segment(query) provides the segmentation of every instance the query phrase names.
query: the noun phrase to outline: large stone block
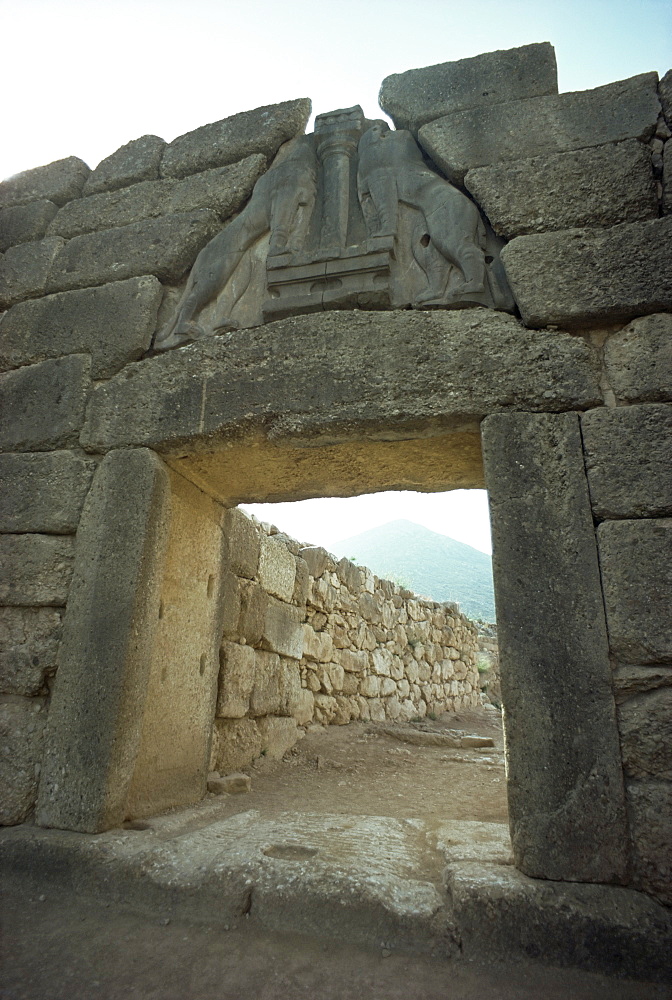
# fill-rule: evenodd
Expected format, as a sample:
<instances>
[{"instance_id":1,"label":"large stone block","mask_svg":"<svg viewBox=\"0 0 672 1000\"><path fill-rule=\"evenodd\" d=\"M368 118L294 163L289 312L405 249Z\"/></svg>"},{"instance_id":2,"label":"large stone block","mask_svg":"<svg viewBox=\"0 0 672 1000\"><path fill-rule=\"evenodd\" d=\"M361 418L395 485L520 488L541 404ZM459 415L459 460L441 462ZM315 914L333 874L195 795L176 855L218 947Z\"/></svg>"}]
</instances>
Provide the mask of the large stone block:
<instances>
[{"instance_id":1,"label":"large stone block","mask_svg":"<svg viewBox=\"0 0 672 1000\"><path fill-rule=\"evenodd\" d=\"M77 443L79 432L84 420L84 413L90 382L90 358L85 355L71 355L60 359L49 360L0 375L0 407L5 415L0 430L0 449L7 451L21 451L59 448Z\"/></svg>"},{"instance_id":2,"label":"large stone block","mask_svg":"<svg viewBox=\"0 0 672 1000\"><path fill-rule=\"evenodd\" d=\"M628 808L633 849L634 883L669 906L672 901L672 784L668 781L630 781L627 788Z\"/></svg>"},{"instance_id":3,"label":"large stone block","mask_svg":"<svg viewBox=\"0 0 672 1000\"><path fill-rule=\"evenodd\" d=\"M286 602L291 602L293 597L296 574L296 565L295 558L283 543L272 536L263 536L261 540L259 567L259 580L263 588L270 594Z\"/></svg>"},{"instance_id":4,"label":"large stone block","mask_svg":"<svg viewBox=\"0 0 672 1000\"><path fill-rule=\"evenodd\" d=\"M266 611L262 641L264 648L294 659L301 659L303 651L303 643L302 612L295 606L286 604L269 596Z\"/></svg>"},{"instance_id":5,"label":"large stone block","mask_svg":"<svg viewBox=\"0 0 672 1000\"><path fill-rule=\"evenodd\" d=\"M260 755L262 748L262 741L257 722L253 719L244 718L235 720L223 719L215 719L211 760L211 768L223 774L227 774L245 769Z\"/></svg>"},{"instance_id":6,"label":"large stone block","mask_svg":"<svg viewBox=\"0 0 672 1000\"><path fill-rule=\"evenodd\" d=\"M43 298L17 304L0 318L0 368L7 369L73 353L91 353L91 374L94 379L108 378L129 362L140 358L150 346L162 297L162 286L155 277L149 275L92 288L53 294Z\"/></svg>"},{"instance_id":7,"label":"large stone block","mask_svg":"<svg viewBox=\"0 0 672 1000\"><path fill-rule=\"evenodd\" d=\"M79 236L68 241L56 258L51 269L46 291L53 292L105 284L111 281L142 275L152 274L164 281L173 282L179 281L194 261L200 250L221 228L218 217L208 209L194 212L168 215L155 219L150 219L106 231Z\"/></svg>"},{"instance_id":8,"label":"large stone block","mask_svg":"<svg viewBox=\"0 0 672 1000\"><path fill-rule=\"evenodd\" d=\"M0 480L3 484L3 490L0 494L0 532L20 532L75 533L95 466L94 462L67 451L44 453L0 453Z\"/></svg>"},{"instance_id":9,"label":"large stone block","mask_svg":"<svg viewBox=\"0 0 672 1000\"><path fill-rule=\"evenodd\" d=\"M672 401L672 314L665 313L647 316L635 320L623 329L609 337L604 346L604 361L609 382L618 400L631 403Z\"/></svg>"},{"instance_id":10,"label":"large stone block","mask_svg":"<svg viewBox=\"0 0 672 1000\"><path fill-rule=\"evenodd\" d=\"M654 134L660 109L656 73L646 73L590 90L538 97L456 112L422 127L419 133L419 142L451 181L461 183L466 173L475 167L635 139L645 142Z\"/></svg>"},{"instance_id":11,"label":"large stone block","mask_svg":"<svg viewBox=\"0 0 672 1000\"><path fill-rule=\"evenodd\" d=\"M672 602L672 519L644 519L639 520L605 521L598 528L599 552L610 645L613 655L627 662L643 664L672 661L672 620L669 613Z\"/></svg>"},{"instance_id":12,"label":"large stone block","mask_svg":"<svg viewBox=\"0 0 672 1000\"><path fill-rule=\"evenodd\" d=\"M159 179L159 165L166 145L166 141L155 135L145 135L124 145L100 162L87 178L81 193L86 196L106 191L111 191L144 181Z\"/></svg>"},{"instance_id":13,"label":"large stone block","mask_svg":"<svg viewBox=\"0 0 672 1000\"><path fill-rule=\"evenodd\" d=\"M253 652L255 657L254 674L254 681L249 700L249 714L254 717L280 713L282 700L280 658L277 653L264 650L258 650Z\"/></svg>"},{"instance_id":14,"label":"large stone block","mask_svg":"<svg viewBox=\"0 0 672 1000\"><path fill-rule=\"evenodd\" d=\"M83 186L90 173L90 168L78 157L71 156L18 174L0 184L0 208L11 205L23 204L34 201L46 199L60 206L73 199L80 197Z\"/></svg>"},{"instance_id":15,"label":"large stone block","mask_svg":"<svg viewBox=\"0 0 672 1000\"><path fill-rule=\"evenodd\" d=\"M0 705L0 825L14 825L24 821L34 806L37 794L38 778L43 753L44 733L47 715L44 699L2 698Z\"/></svg>"},{"instance_id":16,"label":"large stone block","mask_svg":"<svg viewBox=\"0 0 672 1000\"><path fill-rule=\"evenodd\" d=\"M672 781L672 687L651 691L630 698L618 707L618 720L624 766L628 777Z\"/></svg>"},{"instance_id":17,"label":"large stone block","mask_svg":"<svg viewBox=\"0 0 672 1000\"><path fill-rule=\"evenodd\" d=\"M582 436L593 512L600 519L619 518L660 517L672 515L672 404L652 404L623 407L595 409L581 415Z\"/></svg>"},{"instance_id":18,"label":"large stone block","mask_svg":"<svg viewBox=\"0 0 672 1000\"><path fill-rule=\"evenodd\" d=\"M627 835L621 762L594 529L583 462L578 415L538 415L521 413L491 415L482 424L485 471L490 503L501 676L507 742L509 815L516 866L530 876L576 881L620 881L625 875Z\"/></svg>"},{"instance_id":19,"label":"large stone block","mask_svg":"<svg viewBox=\"0 0 672 1000\"><path fill-rule=\"evenodd\" d=\"M240 614L238 626L238 633L249 645L256 646L261 642L264 632L269 598L267 593L256 581L240 580Z\"/></svg>"},{"instance_id":20,"label":"large stone block","mask_svg":"<svg viewBox=\"0 0 672 1000\"><path fill-rule=\"evenodd\" d=\"M122 822L140 740L154 636L160 612L161 578L166 546L170 489L168 475L158 457L145 450L111 452L99 466L86 502L77 536L75 570L65 622L57 677L51 701L45 758L41 777L37 818L38 824L95 833Z\"/></svg>"},{"instance_id":21,"label":"large stone block","mask_svg":"<svg viewBox=\"0 0 672 1000\"><path fill-rule=\"evenodd\" d=\"M622 664L616 663L613 675L614 690L617 703L621 703L635 695L642 694L667 686L672 686L672 672L667 665L651 666L642 666L634 664Z\"/></svg>"},{"instance_id":22,"label":"large stone block","mask_svg":"<svg viewBox=\"0 0 672 1000\"><path fill-rule=\"evenodd\" d=\"M275 155L280 145L304 131L312 107L309 99L299 99L248 111L202 127L177 138L167 146L162 158L160 172L162 177L183 177L211 168L230 164L256 153L262 153L269 161Z\"/></svg>"},{"instance_id":23,"label":"large stone block","mask_svg":"<svg viewBox=\"0 0 672 1000\"><path fill-rule=\"evenodd\" d=\"M0 535L0 605L15 606L64 606L67 600L73 569L74 538L66 536L35 534Z\"/></svg>"},{"instance_id":24,"label":"large stone block","mask_svg":"<svg viewBox=\"0 0 672 1000\"><path fill-rule=\"evenodd\" d=\"M46 200L41 200L18 206L10 206L0 210L0 252L5 252L9 247L27 242L38 241L44 237L51 222L58 210L57 206L53 202Z\"/></svg>"},{"instance_id":25,"label":"large stone block","mask_svg":"<svg viewBox=\"0 0 672 1000\"><path fill-rule=\"evenodd\" d=\"M0 309L4 309L24 300L45 294L53 263L64 246L64 240L59 237L49 237L40 241L20 244L9 248L0 261Z\"/></svg>"},{"instance_id":26,"label":"large stone block","mask_svg":"<svg viewBox=\"0 0 672 1000\"><path fill-rule=\"evenodd\" d=\"M626 222L658 217L658 203L652 170L650 150L636 139L620 143L496 164L469 170L464 183L485 213L497 233L509 239L519 235L586 226L607 227Z\"/></svg>"},{"instance_id":27,"label":"large stone block","mask_svg":"<svg viewBox=\"0 0 672 1000\"><path fill-rule=\"evenodd\" d=\"M669 69L659 82L659 95L664 116L667 122L668 126L672 128L672 69Z\"/></svg>"},{"instance_id":28,"label":"large stone block","mask_svg":"<svg viewBox=\"0 0 672 1000\"><path fill-rule=\"evenodd\" d=\"M670 948L672 925L668 910L635 890L615 886L570 884L528 878L510 865L486 865L464 862L449 865L446 875L449 904L460 931L462 952L467 961L482 961L484 955L499 961L541 961L558 966L573 966L614 975L667 982L671 973ZM612 994L615 1000L621 990L612 979ZM654 997L658 989L652 987Z\"/></svg>"},{"instance_id":29,"label":"large stone block","mask_svg":"<svg viewBox=\"0 0 672 1000\"><path fill-rule=\"evenodd\" d=\"M241 718L248 714L250 695L255 683L255 651L251 646L230 642L223 642L220 651L220 666L216 714L218 717Z\"/></svg>"},{"instance_id":30,"label":"large stone block","mask_svg":"<svg viewBox=\"0 0 672 1000\"><path fill-rule=\"evenodd\" d=\"M293 435L336 432L372 426L380 422L397 427L461 427L498 408L545 410L582 409L602 403L595 351L579 338L551 331L528 331L511 316L483 308L452 312L329 312L294 317L145 360L95 390L83 439L86 448L108 448L131 442L159 447L195 436L221 435L244 424L251 434L255 427L279 437L284 427Z\"/></svg>"},{"instance_id":31,"label":"large stone block","mask_svg":"<svg viewBox=\"0 0 672 1000\"><path fill-rule=\"evenodd\" d=\"M48 677L55 673L62 631L62 611L51 607L2 607L0 611L0 693L31 697L44 692Z\"/></svg>"},{"instance_id":32,"label":"large stone block","mask_svg":"<svg viewBox=\"0 0 672 1000\"><path fill-rule=\"evenodd\" d=\"M240 577L254 579L258 571L261 545L261 539L260 530L250 518L236 508L230 508L225 515L224 522L228 567L231 572Z\"/></svg>"},{"instance_id":33,"label":"large stone block","mask_svg":"<svg viewBox=\"0 0 672 1000\"><path fill-rule=\"evenodd\" d=\"M291 718L268 716L263 718L259 718L257 722L262 742L262 753L272 759L278 760L295 745L299 737L296 719Z\"/></svg>"},{"instance_id":34,"label":"large stone block","mask_svg":"<svg viewBox=\"0 0 672 1000\"><path fill-rule=\"evenodd\" d=\"M202 208L212 209L223 221L241 208L248 199L257 180L266 169L267 162L266 157L260 154L253 154L240 161L227 166L211 169L170 184L169 211L178 213L192 211Z\"/></svg>"},{"instance_id":35,"label":"large stone block","mask_svg":"<svg viewBox=\"0 0 672 1000\"><path fill-rule=\"evenodd\" d=\"M397 129L408 129L415 134L422 125L457 111L557 93L557 71L554 48L545 42L482 54L474 57L412 70L389 76L383 80L379 97L380 107L391 117Z\"/></svg>"},{"instance_id":36,"label":"large stone block","mask_svg":"<svg viewBox=\"0 0 672 1000\"><path fill-rule=\"evenodd\" d=\"M324 572L332 561L332 558L325 548L317 546L308 546L300 549L300 556L307 562L309 573L313 578L318 579Z\"/></svg>"},{"instance_id":37,"label":"large stone block","mask_svg":"<svg viewBox=\"0 0 672 1000\"><path fill-rule=\"evenodd\" d=\"M502 250L502 260L524 322L530 326L557 325L571 328L629 320L635 316L672 309L672 269L669 265L672 254L672 218L622 224L612 228L599 230L579 229L517 237Z\"/></svg>"}]
</instances>

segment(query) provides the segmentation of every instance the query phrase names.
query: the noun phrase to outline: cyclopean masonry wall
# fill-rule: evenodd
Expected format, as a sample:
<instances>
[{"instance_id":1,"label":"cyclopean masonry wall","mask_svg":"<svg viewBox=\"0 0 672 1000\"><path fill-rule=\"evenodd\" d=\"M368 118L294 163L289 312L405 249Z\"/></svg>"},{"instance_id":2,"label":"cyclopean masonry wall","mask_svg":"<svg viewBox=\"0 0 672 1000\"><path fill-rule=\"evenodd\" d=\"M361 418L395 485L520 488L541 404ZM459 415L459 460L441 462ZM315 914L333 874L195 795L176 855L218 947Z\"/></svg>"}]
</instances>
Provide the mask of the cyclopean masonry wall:
<instances>
[{"instance_id":1,"label":"cyclopean masonry wall","mask_svg":"<svg viewBox=\"0 0 672 1000\"><path fill-rule=\"evenodd\" d=\"M225 589L225 614L212 759L213 768L225 772L244 768L262 752L279 757L297 741L297 726L313 722L344 724L357 719L380 721L423 717L429 712L457 711L480 704L476 658L476 629L453 605L423 600L345 559L337 561L323 548L304 545L233 510L227 516L229 574Z\"/></svg>"},{"instance_id":2,"label":"cyclopean masonry wall","mask_svg":"<svg viewBox=\"0 0 672 1000\"><path fill-rule=\"evenodd\" d=\"M355 108L320 116L314 136L303 137L309 102L288 102L208 125L168 144L153 136L134 141L92 171L73 157L0 184L1 403L1 470L9 485L2 500L2 703L6 823L33 816L39 824L95 833L147 809L155 786L177 807L204 795L217 701L220 641L231 607L227 509L241 503L397 489L489 488L511 825L516 866L536 878L619 884L671 903L669 835L672 805L669 692L672 686L669 429L672 310L670 175L672 75L647 74L577 94L557 94L552 48L539 45L389 77L380 99L402 131L390 133ZM197 287L210 258L216 279L207 305ZM456 245L460 222L469 230L467 243Z\"/></svg>"}]
</instances>

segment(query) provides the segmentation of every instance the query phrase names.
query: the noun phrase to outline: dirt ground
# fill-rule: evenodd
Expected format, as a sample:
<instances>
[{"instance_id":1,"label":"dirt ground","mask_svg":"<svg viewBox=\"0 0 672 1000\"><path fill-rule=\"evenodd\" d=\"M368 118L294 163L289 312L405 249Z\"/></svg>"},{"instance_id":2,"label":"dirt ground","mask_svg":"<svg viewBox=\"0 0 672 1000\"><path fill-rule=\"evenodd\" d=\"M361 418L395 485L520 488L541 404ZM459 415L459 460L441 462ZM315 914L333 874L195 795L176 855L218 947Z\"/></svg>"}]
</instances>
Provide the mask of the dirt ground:
<instances>
[{"instance_id":1,"label":"dirt ground","mask_svg":"<svg viewBox=\"0 0 672 1000\"><path fill-rule=\"evenodd\" d=\"M672 994L665 986L616 980L579 971L516 965L483 966L353 948L334 939L326 943L291 935L277 935L249 927L231 930L142 917L106 903L73 897L66 889L59 894L7 884L3 904L1 1000L319 1000L567 1000L669 1000ZM440 733L455 730L493 738L494 748L462 749L408 744L367 723L312 729L282 761L260 758L251 769L252 792L210 801L220 818L255 808L265 817L289 811L322 812L421 818L431 824L456 819L506 823L507 813L500 714L482 709L427 721L422 731ZM208 821L196 812L193 825Z\"/></svg>"}]
</instances>

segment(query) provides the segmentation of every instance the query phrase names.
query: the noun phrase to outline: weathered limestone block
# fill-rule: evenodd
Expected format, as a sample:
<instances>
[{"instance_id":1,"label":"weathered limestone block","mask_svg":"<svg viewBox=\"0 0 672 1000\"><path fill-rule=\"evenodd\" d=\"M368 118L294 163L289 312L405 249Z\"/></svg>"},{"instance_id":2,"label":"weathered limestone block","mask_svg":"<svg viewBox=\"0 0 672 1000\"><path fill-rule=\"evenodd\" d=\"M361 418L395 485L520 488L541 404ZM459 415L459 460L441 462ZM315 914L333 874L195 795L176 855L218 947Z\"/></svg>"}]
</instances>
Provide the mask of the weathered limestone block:
<instances>
[{"instance_id":1,"label":"weathered limestone block","mask_svg":"<svg viewBox=\"0 0 672 1000\"><path fill-rule=\"evenodd\" d=\"M292 603L305 608L310 590L310 577L307 564L303 558L295 555L295 583L291 601Z\"/></svg>"},{"instance_id":2,"label":"weathered limestone block","mask_svg":"<svg viewBox=\"0 0 672 1000\"><path fill-rule=\"evenodd\" d=\"M582 409L602 403L595 352L582 339L555 331L528 331L512 317L486 308L455 311L411 312L327 312L294 317L245 331L244 336L220 337L140 362L95 390L83 439L87 448L111 447L130 442L160 447L162 443L219 433L244 423L251 429L292 413L291 434L349 428L361 421L369 427L380 421L415 426L454 426L502 407L541 410ZM268 359L273 358L271 374Z\"/></svg>"},{"instance_id":3,"label":"weathered limestone block","mask_svg":"<svg viewBox=\"0 0 672 1000\"><path fill-rule=\"evenodd\" d=\"M227 558L229 570L236 575L252 580L256 576L259 564L260 554L260 534L252 521L241 511L233 507L226 512L224 522L224 532L227 542Z\"/></svg>"},{"instance_id":4,"label":"weathered limestone block","mask_svg":"<svg viewBox=\"0 0 672 1000\"><path fill-rule=\"evenodd\" d=\"M524 322L531 326L554 324L570 328L630 319L636 316L672 309L672 269L669 265L672 254L672 218L623 224L607 230L579 229L517 237L502 250L502 260Z\"/></svg>"},{"instance_id":5,"label":"weathered limestone block","mask_svg":"<svg viewBox=\"0 0 672 1000\"><path fill-rule=\"evenodd\" d=\"M15 606L65 606L73 570L74 539L68 536L34 534L0 535L0 605Z\"/></svg>"},{"instance_id":6,"label":"weathered limestone block","mask_svg":"<svg viewBox=\"0 0 672 1000\"><path fill-rule=\"evenodd\" d=\"M672 143L669 139L665 144L663 152L662 199L662 207L664 215L672 212Z\"/></svg>"},{"instance_id":7,"label":"weathered limestone block","mask_svg":"<svg viewBox=\"0 0 672 1000\"><path fill-rule=\"evenodd\" d=\"M56 672L57 658L62 632L62 611L49 607L28 608L24 607L1 607L0 612L0 693L31 697L44 692L47 679Z\"/></svg>"},{"instance_id":8,"label":"weathered limestone block","mask_svg":"<svg viewBox=\"0 0 672 1000\"><path fill-rule=\"evenodd\" d=\"M327 662L331 660L334 653L333 640L329 632L324 631L316 632L310 624L303 624L303 657L309 660L320 662ZM341 653L346 652L342 649Z\"/></svg>"},{"instance_id":9,"label":"weathered limestone block","mask_svg":"<svg viewBox=\"0 0 672 1000\"><path fill-rule=\"evenodd\" d=\"M557 72L554 48L549 43L543 42L506 50L500 50L457 61L407 71L389 76L383 80L379 97L380 106L392 119L397 129L409 129L415 136L420 126L451 113L485 105L489 106L542 95L557 94Z\"/></svg>"},{"instance_id":10,"label":"weathered limestone block","mask_svg":"<svg viewBox=\"0 0 672 1000\"><path fill-rule=\"evenodd\" d=\"M238 625L238 633L249 645L258 646L264 634L269 599L268 595L256 581L239 580L240 598L240 615Z\"/></svg>"},{"instance_id":11,"label":"weathered limestone block","mask_svg":"<svg viewBox=\"0 0 672 1000\"><path fill-rule=\"evenodd\" d=\"M604 348L604 360L609 382L618 400L631 403L672 401L672 314L662 313L636 319L627 326L607 339Z\"/></svg>"},{"instance_id":12,"label":"weathered limestone block","mask_svg":"<svg viewBox=\"0 0 672 1000\"><path fill-rule=\"evenodd\" d=\"M633 850L635 884L668 905L672 903L672 783L663 781L630 781L627 787L627 799Z\"/></svg>"},{"instance_id":13,"label":"weathered limestone block","mask_svg":"<svg viewBox=\"0 0 672 1000\"><path fill-rule=\"evenodd\" d=\"M72 156L18 174L0 184L0 208L46 199L60 206L73 199L80 197L83 186L90 173L90 168L79 158Z\"/></svg>"},{"instance_id":14,"label":"weathered limestone block","mask_svg":"<svg viewBox=\"0 0 672 1000\"><path fill-rule=\"evenodd\" d=\"M46 292L49 278L56 258L64 246L64 240L59 237L48 237L42 240L10 247L0 260L0 309L5 309L23 300L42 295Z\"/></svg>"},{"instance_id":15,"label":"weathered limestone block","mask_svg":"<svg viewBox=\"0 0 672 1000\"><path fill-rule=\"evenodd\" d=\"M111 191L144 181L157 179L159 175L159 166L166 142L158 136L145 135L124 145L100 162L87 178L81 195L86 196L105 191Z\"/></svg>"},{"instance_id":16,"label":"weathered limestone block","mask_svg":"<svg viewBox=\"0 0 672 1000\"><path fill-rule=\"evenodd\" d=\"M376 675L381 676L390 676L393 656L388 649L380 647L372 651L370 659L371 668Z\"/></svg>"},{"instance_id":17,"label":"weathered limestone block","mask_svg":"<svg viewBox=\"0 0 672 1000\"><path fill-rule=\"evenodd\" d=\"M358 650L342 649L335 652L335 658L346 671L356 673L361 673L368 667L369 659L367 652L364 650Z\"/></svg>"},{"instance_id":18,"label":"weathered limestone block","mask_svg":"<svg viewBox=\"0 0 672 1000\"><path fill-rule=\"evenodd\" d=\"M141 357L150 345L162 296L162 286L155 277L147 275L88 289L59 293L14 305L0 320L0 368L7 369L55 357L76 353L91 353L92 364L91 374L94 379L109 378L126 364Z\"/></svg>"},{"instance_id":19,"label":"weathered limestone block","mask_svg":"<svg viewBox=\"0 0 672 1000\"><path fill-rule=\"evenodd\" d=\"M348 559L344 557L337 563L336 572L341 583L356 596L361 586L361 578L362 576L360 568Z\"/></svg>"},{"instance_id":20,"label":"weathered limestone block","mask_svg":"<svg viewBox=\"0 0 672 1000\"><path fill-rule=\"evenodd\" d=\"M672 602L672 519L644 519L639 520L605 521L598 528L599 552L610 645L613 655L622 660L641 664L672 661L672 623L669 612Z\"/></svg>"},{"instance_id":21,"label":"weathered limestone block","mask_svg":"<svg viewBox=\"0 0 672 1000\"><path fill-rule=\"evenodd\" d=\"M181 181L166 180L146 181L118 190L94 195L68 204L61 209L51 223L48 233L69 238L83 234L125 226L146 219L169 214L193 212L199 209L212 209L222 221L239 209L251 194L254 184L266 167L264 156L256 155L230 166L207 171Z\"/></svg>"},{"instance_id":22,"label":"weathered limestone block","mask_svg":"<svg viewBox=\"0 0 672 1000\"><path fill-rule=\"evenodd\" d=\"M0 825L14 825L24 821L34 806L37 794L39 771L42 759L47 710L43 699L1 698L0 703Z\"/></svg>"},{"instance_id":23,"label":"weathered limestone block","mask_svg":"<svg viewBox=\"0 0 672 1000\"><path fill-rule=\"evenodd\" d=\"M255 660L254 667L254 681L249 700L249 714L254 717L272 714L280 714L282 697L281 684L280 656L276 653L257 649L254 653Z\"/></svg>"},{"instance_id":24,"label":"weathered limestone block","mask_svg":"<svg viewBox=\"0 0 672 1000\"><path fill-rule=\"evenodd\" d=\"M298 725L304 726L309 724L313 720L314 714L314 696L312 691L302 688L294 711L293 716Z\"/></svg>"},{"instance_id":25,"label":"weathered limestone block","mask_svg":"<svg viewBox=\"0 0 672 1000\"><path fill-rule=\"evenodd\" d=\"M176 214L145 220L115 229L79 236L69 240L57 256L50 270L47 291L53 292L104 284L116 280L142 275L152 274L164 281L173 282L180 280L194 261L200 250L221 229L217 215L207 209L193 212Z\"/></svg>"},{"instance_id":26,"label":"weathered limestone block","mask_svg":"<svg viewBox=\"0 0 672 1000\"><path fill-rule=\"evenodd\" d=\"M237 639L243 637L239 630L239 625L241 614L241 581L233 574L224 569L221 585L222 621L223 637L227 639Z\"/></svg>"},{"instance_id":27,"label":"weathered limestone block","mask_svg":"<svg viewBox=\"0 0 672 1000\"><path fill-rule=\"evenodd\" d=\"M9 247L28 242L39 241L44 237L51 222L58 210L57 206L53 202L46 200L41 200L18 206L12 206L0 209L0 252L5 252Z\"/></svg>"},{"instance_id":28,"label":"weathered limestone block","mask_svg":"<svg viewBox=\"0 0 672 1000\"><path fill-rule=\"evenodd\" d=\"M303 632L301 611L293 605L289 605L269 596L266 612L262 642L264 648L294 659L301 659L303 648Z\"/></svg>"},{"instance_id":29,"label":"weathered limestone block","mask_svg":"<svg viewBox=\"0 0 672 1000\"><path fill-rule=\"evenodd\" d=\"M0 430L0 448L4 451L20 451L61 448L76 444L84 419L84 413L90 382L90 359L85 355L72 355L55 360L49 360L0 375L0 409L4 414Z\"/></svg>"},{"instance_id":30,"label":"weathered limestone block","mask_svg":"<svg viewBox=\"0 0 672 1000\"><path fill-rule=\"evenodd\" d=\"M470 170L465 177L465 184L487 216L496 232L507 239L526 234L588 226L606 227L627 222L658 217L658 205L649 149L636 139L619 143L495 164Z\"/></svg>"},{"instance_id":31,"label":"weathered limestone block","mask_svg":"<svg viewBox=\"0 0 672 1000\"><path fill-rule=\"evenodd\" d=\"M262 748L262 740L256 720L244 718L235 720L223 719L215 719L211 757L211 768L222 773L229 773L241 770L249 766L252 761L260 755Z\"/></svg>"},{"instance_id":32,"label":"weathered limestone block","mask_svg":"<svg viewBox=\"0 0 672 1000\"><path fill-rule=\"evenodd\" d=\"M332 561L330 554L324 548L317 546L301 547L299 554L307 563L310 575L316 579L322 576L325 571Z\"/></svg>"},{"instance_id":33,"label":"weathered limestone block","mask_svg":"<svg viewBox=\"0 0 672 1000\"><path fill-rule=\"evenodd\" d=\"M230 164L256 153L261 153L270 161L274 156L281 144L304 132L311 110L311 102L306 98L268 106L238 114L217 122L200 127L173 140L164 151L159 172L164 177L183 177L211 168Z\"/></svg>"},{"instance_id":34,"label":"weathered limestone block","mask_svg":"<svg viewBox=\"0 0 672 1000\"><path fill-rule=\"evenodd\" d=\"M633 138L646 142L654 134L660 109L656 73L647 73L590 90L538 97L456 112L422 127L419 133L419 143L452 182L461 183L469 169L485 165L618 142Z\"/></svg>"},{"instance_id":35,"label":"weathered limestone block","mask_svg":"<svg viewBox=\"0 0 672 1000\"><path fill-rule=\"evenodd\" d=\"M67 451L44 453L0 453L0 480L4 487L0 494L0 532L13 532L74 533L76 529L95 466L94 462Z\"/></svg>"},{"instance_id":36,"label":"weathered limestone block","mask_svg":"<svg viewBox=\"0 0 672 1000\"><path fill-rule=\"evenodd\" d=\"M295 745L299 737L296 719L283 717L266 716L257 720L257 724L262 742L262 753L272 759L278 760Z\"/></svg>"},{"instance_id":37,"label":"weathered limestone block","mask_svg":"<svg viewBox=\"0 0 672 1000\"><path fill-rule=\"evenodd\" d=\"M77 535L75 569L64 626L59 668L50 706L45 758L41 777L37 818L38 824L94 833L122 822L140 741L155 629L159 617L163 563L166 548L170 498L168 473L155 455L145 449L112 452L101 462L88 495Z\"/></svg>"},{"instance_id":38,"label":"weathered limestone block","mask_svg":"<svg viewBox=\"0 0 672 1000\"><path fill-rule=\"evenodd\" d=\"M634 890L614 886L569 884L529 878L510 865L460 862L450 864L446 874L448 900L460 931L465 959L478 960L485 954L499 961L536 960L543 954L543 961L560 966L571 966L617 975L667 982L671 971L670 944L672 929L669 913L653 900Z\"/></svg>"},{"instance_id":39,"label":"weathered limestone block","mask_svg":"<svg viewBox=\"0 0 672 1000\"><path fill-rule=\"evenodd\" d=\"M617 518L657 517L672 515L672 404L651 404L593 410L581 415L582 434L593 513L601 519Z\"/></svg>"},{"instance_id":40,"label":"weathered limestone block","mask_svg":"<svg viewBox=\"0 0 672 1000\"><path fill-rule=\"evenodd\" d=\"M267 592L285 602L291 602L293 597L296 574L296 565L295 558L283 543L273 536L263 536L261 540L259 564L259 581L261 585Z\"/></svg>"},{"instance_id":41,"label":"weathered limestone block","mask_svg":"<svg viewBox=\"0 0 672 1000\"><path fill-rule=\"evenodd\" d=\"M376 698L379 696L381 687L381 679L375 675L368 675L363 677L360 684L360 692L364 697L371 698Z\"/></svg>"},{"instance_id":42,"label":"weathered limestone block","mask_svg":"<svg viewBox=\"0 0 672 1000\"><path fill-rule=\"evenodd\" d=\"M506 714L509 814L516 866L535 877L581 881L618 881L625 875L627 835L621 762L596 546L577 415L493 414L482 425L485 467L493 532L493 569L498 598L498 626L502 694Z\"/></svg>"},{"instance_id":43,"label":"weathered limestone block","mask_svg":"<svg viewBox=\"0 0 672 1000\"><path fill-rule=\"evenodd\" d=\"M283 716L296 718L304 707L305 703L302 692L301 679L301 672L298 662L292 659L281 658L280 669L280 707L277 714Z\"/></svg>"},{"instance_id":44,"label":"weathered limestone block","mask_svg":"<svg viewBox=\"0 0 672 1000\"><path fill-rule=\"evenodd\" d=\"M216 713L217 717L238 718L244 717L248 713L250 697L255 681L255 651L251 646L230 642L223 642L220 651L220 667Z\"/></svg>"},{"instance_id":45,"label":"weathered limestone block","mask_svg":"<svg viewBox=\"0 0 672 1000\"><path fill-rule=\"evenodd\" d=\"M672 687L668 686L659 690L646 692L628 699L618 708L618 720L624 766L628 777L663 780L672 780Z\"/></svg>"},{"instance_id":46,"label":"weathered limestone block","mask_svg":"<svg viewBox=\"0 0 672 1000\"><path fill-rule=\"evenodd\" d=\"M666 72L659 82L659 93L663 114L669 127L672 128L672 69Z\"/></svg>"},{"instance_id":47,"label":"weathered limestone block","mask_svg":"<svg viewBox=\"0 0 672 1000\"><path fill-rule=\"evenodd\" d=\"M621 703L635 695L641 694L667 686L672 686L672 671L666 665L649 667L629 664L616 664L613 675L614 690L617 704Z\"/></svg>"}]
</instances>

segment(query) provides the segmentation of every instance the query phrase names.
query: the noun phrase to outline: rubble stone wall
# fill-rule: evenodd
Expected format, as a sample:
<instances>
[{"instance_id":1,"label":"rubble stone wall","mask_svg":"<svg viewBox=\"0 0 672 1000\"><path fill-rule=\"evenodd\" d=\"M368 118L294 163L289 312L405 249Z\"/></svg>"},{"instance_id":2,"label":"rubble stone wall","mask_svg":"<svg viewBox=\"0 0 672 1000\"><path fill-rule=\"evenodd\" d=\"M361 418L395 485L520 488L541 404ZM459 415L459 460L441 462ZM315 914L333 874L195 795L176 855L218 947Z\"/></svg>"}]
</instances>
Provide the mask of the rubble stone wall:
<instances>
[{"instance_id":1,"label":"rubble stone wall","mask_svg":"<svg viewBox=\"0 0 672 1000\"><path fill-rule=\"evenodd\" d=\"M405 720L479 705L476 626L460 613L456 604L426 601L344 558L338 561L322 547L306 546L235 509L227 512L228 568L224 591L225 619L212 756L213 769L224 771L240 769L261 753L281 756L297 739L297 726L310 723L345 724L353 720Z\"/></svg>"}]
</instances>

